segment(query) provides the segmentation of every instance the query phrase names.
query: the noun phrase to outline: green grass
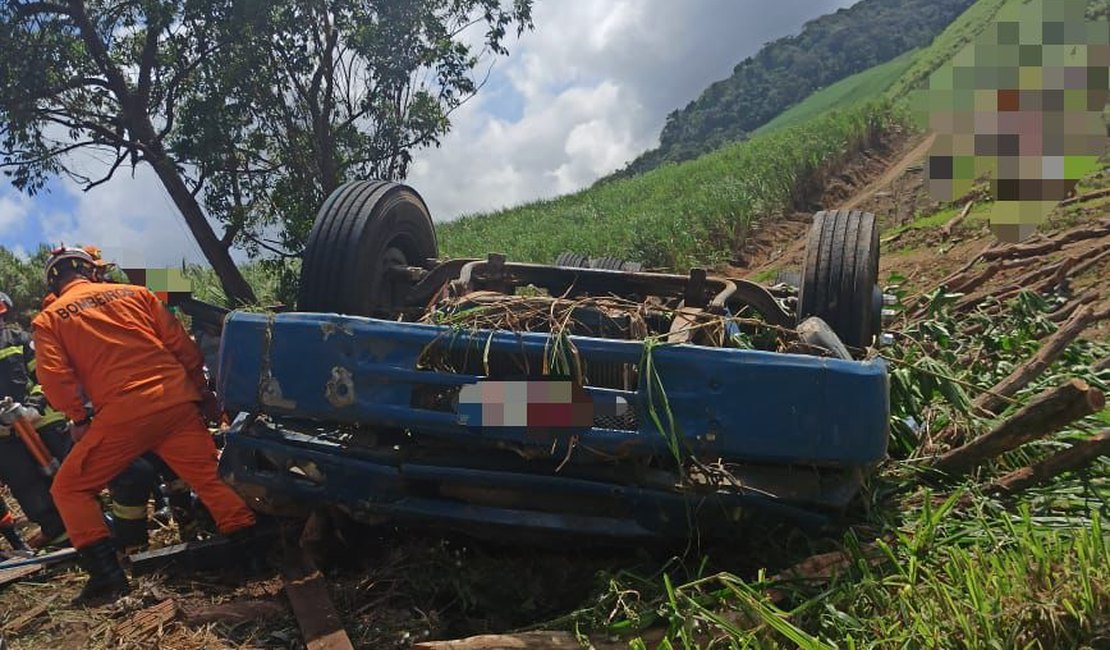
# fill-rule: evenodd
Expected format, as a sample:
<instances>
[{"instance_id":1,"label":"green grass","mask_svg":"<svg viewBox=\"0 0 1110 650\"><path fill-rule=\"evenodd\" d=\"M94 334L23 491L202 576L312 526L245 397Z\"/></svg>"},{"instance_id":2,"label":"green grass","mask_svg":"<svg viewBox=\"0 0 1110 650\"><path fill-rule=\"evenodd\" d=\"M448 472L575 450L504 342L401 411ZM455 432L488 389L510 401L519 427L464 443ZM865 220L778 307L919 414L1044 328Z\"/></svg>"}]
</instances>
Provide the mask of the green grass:
<instances>
[{"instance_id":1,"label":"green grass","mask_svg":"<svg viewBox=\"0 0 1110 650\"><path fill-rule=\"evenodd\" d=\"M755 130L754 135L766 133L802 123L833 110L850 108L860 103L879 96L905 73L908 68L914 63L918 50L911 50L892 60L846 78L827 87L815 92L803 101L787 110L774 119Z\"/></svg>"},{"instance_id":2,"label":"green grass","mask_svg":"<svg viewBox=\"0 0 1110 650\"><path fill-rule=\"evenodd\" d=\"M637 177L606 184L553 200L537 202L492 214L466 217L438 227L442 255L451 256L481 256L496 251L520 261L549 262L562 251L615 256L642 261L650 265L682 269L697 264L711 264L727 260L753 221L789 210L820 188L822 175L834 172L857 153L873 146L884 131L904 118L887 104L867 104L845 111L831 113L791 127L735 144L690 162L663 167Z\"/></svg>"}]
</instances>

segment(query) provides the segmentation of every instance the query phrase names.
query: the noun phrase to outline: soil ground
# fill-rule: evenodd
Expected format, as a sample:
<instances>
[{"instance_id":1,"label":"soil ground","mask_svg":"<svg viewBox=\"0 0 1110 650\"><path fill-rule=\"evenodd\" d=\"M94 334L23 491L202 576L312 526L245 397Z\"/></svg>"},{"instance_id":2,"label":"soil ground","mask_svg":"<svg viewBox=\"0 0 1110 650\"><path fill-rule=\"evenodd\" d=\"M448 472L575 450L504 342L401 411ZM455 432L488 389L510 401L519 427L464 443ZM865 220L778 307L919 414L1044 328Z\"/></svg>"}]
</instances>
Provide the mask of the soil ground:
<instances>
[{"instance_id":1,"label":"soil ground","mask_svg":"<svg viewBox=\"0 0 1110 650\"><path fill-rule=\"evenodd\" d=\"M754 569L748 552L753 545L780 550L776 561L783 566L805 555L792 555L793 533L765 530L764 537L724 548L628 550L609 551L566 546L547 549L483 542L428 533L352 527L343 530L336 547L322 554L331 596L356 648L407 648L415 640L505 631L548 622L579 606L619 571L661 566L708 554L714 569L746 574ZM76 594L85 577L75 570L54 570L0 588L0 620L11 648L226 648L301 648L304 644L275 572L250 575L236 571L181 577L136 578L134 594L113 606L89 610L68 608L67 600ZM930 289L994 242L984 220L975 212L948 237L940 228L964 203L944 206L927 197L923 164L930 142L928 138L903 136L886 149L866 154L828 184L819 202L826 209L845 207L876 213L883 228L882 282L900 276L897 282L912 293ZM801 213L770 221L753 234L745 255L747 266L727 270L763 281L800 268L811 215ZM1100 219L1108 215L1107 198L1058 210L1043 230L1047 236L1075 223ZM139 611L172 599L178 615L164 625L129 633L128 623ZM1108 248L1108 237L1080 241L1053 256L1091 256ZM1075 291L1099 285L1107 270L1107 258L1074 280ZM1001 273L990 282L999 287L1019 276L1025 269ZM155 530L155 546L174 542L174 530ZM1089 336L1108 337L1106 328L1092 331ZM28 620L20 619L33 610L40 612ZM1107 184L1105 173L1094 184Z\"/></svg>"}]
</instances>

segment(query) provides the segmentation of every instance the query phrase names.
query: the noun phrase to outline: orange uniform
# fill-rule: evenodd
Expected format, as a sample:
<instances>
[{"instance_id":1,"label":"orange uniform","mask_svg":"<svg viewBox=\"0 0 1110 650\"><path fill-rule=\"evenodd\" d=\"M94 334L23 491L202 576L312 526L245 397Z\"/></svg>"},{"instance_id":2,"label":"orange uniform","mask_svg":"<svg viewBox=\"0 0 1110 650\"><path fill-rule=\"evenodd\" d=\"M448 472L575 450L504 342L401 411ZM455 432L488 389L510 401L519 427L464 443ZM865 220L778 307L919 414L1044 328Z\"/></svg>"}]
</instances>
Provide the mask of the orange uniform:
<instances>
[{"instance_id":1,"label":"orange uniform","mask_svg":"<svg viewBox=\"0 0 1110 650\"><path fill-rule=\"evenodd\" d=\"M87 433L78 441L53 480L52 495L76 549L110 536L94 496L134 459L147 452L156 452L177 474L191 484L224 534L251 526L255 518L242 499L216 476L216 449L198 408L205 386L203 357L182 326L147 288L132 285L94 283L80 279L69 284L33 321L38 377L48 401L75 422L86 419L84 393L93 404L94 416Z\"/></svg>"}]
</instances>

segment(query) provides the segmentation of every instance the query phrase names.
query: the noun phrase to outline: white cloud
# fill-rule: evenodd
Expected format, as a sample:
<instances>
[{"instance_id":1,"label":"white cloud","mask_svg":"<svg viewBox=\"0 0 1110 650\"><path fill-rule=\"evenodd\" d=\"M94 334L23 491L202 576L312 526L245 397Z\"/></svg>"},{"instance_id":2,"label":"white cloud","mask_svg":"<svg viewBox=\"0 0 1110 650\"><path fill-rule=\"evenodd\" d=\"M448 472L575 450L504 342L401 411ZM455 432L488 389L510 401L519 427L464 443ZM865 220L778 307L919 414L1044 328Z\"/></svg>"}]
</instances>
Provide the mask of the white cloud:
<instances>
[{"instance_id":1,"label":"white cloud","mask_svg":"<svg viewBox=\"0 0 1110 650\"><path fill-rule=\"evenodd\" d=\"M669 0L538 0L535 13L536 30L510 46L511 57L496 63L493 88L453 116L454 128L439 148L418 152L408 180L425 198L437 220L497 209L578 190L656 145L666 115L695 98L709 83L728 76L734 66L769 41L799 30L805 21L850 4L855 0L703 0L688 2ZM499 116L497 100L507 94L518 96L523 109L510 120Z\"/></svg>"},{"instance_id":2,"label":"white cloud","mask_svg":"<svg viewBox=\"0 0 1110 650\"><path fill-rule=\"evenodd\" d=\"M30 198L13 192L0 194L0 236L4 236L14 232L17 226L21 226L29 213Z\"/></svg>"},{"instance_id":3,"label":"white cloud","mask_svg":"<svg viewBox=\"0 0 1110 650\"><path fill-rule=\"evenodd\" d=\"M183 258L193 262L202 261L203 257L188 228L152 169L145 165L137 168L133 177L122 171L109 183L86 192L68 180L63 187L75 206L70 212L54 211L44 216L44 231L51 239L51 243L93 244L102 248L106 257L126 267L170 266L180 264Z\"/></svg>"}]
</instances>

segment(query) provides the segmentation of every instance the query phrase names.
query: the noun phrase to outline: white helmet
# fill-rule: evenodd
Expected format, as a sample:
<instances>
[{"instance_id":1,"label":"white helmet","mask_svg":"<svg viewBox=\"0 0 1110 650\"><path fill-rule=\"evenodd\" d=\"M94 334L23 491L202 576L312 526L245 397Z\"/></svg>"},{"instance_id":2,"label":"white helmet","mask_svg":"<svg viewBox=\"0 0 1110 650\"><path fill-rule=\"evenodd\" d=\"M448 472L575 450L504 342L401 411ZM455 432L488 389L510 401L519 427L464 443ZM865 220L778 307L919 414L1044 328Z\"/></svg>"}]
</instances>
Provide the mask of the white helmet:
<instances>
[{"instance_id":1,"label":"white helmet","mask_svg":"<svg viewBox=\"0 0 1110 650\"><path fill-rule=\"evenodd\" d=\"M92 278L96 270L96 262L92 255L83 248L62 246L51 252L45 266L45 279L50 290L57 294L61 288L55 284L64 270L72 270L83 276Z\"/></svg>"}]
</instances>

